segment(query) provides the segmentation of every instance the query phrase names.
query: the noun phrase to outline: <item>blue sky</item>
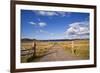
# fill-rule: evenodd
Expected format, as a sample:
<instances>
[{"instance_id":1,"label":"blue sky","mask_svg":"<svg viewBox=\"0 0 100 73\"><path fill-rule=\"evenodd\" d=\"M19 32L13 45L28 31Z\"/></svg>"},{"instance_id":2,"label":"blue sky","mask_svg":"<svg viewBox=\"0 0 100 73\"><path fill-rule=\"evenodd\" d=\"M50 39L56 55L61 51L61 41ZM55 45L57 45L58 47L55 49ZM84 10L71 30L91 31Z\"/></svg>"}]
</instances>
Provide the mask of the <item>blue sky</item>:
<instances>
[{"instance_id":1,"label":"blue sky","mask_svg":"<svg viewBox=\"0 0 100 73\"><path fill-rule=\"evenodd\" d=\"M50 39L73 39L82 38L80 39L85 38L89 38L89 13L84 13L74 12L70 12L54 11L47 11L31 10L21 10L21 38L39 39L41 40Z\"/></svg>"}]
</instances>

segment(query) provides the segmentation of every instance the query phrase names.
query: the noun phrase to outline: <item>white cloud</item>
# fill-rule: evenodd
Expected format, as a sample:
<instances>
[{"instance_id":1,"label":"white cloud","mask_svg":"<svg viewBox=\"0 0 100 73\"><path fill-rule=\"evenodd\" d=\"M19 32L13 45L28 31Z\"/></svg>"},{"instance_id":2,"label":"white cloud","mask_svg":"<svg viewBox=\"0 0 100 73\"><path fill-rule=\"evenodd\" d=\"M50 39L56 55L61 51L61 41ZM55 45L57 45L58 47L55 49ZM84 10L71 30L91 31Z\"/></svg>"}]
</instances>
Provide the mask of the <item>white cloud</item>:
<instances>
[{"instance_id":1,"label":"white cloud","mask_svg":"<svg viewBox=\"0 0 100 73\"><path fill-rule=\"evenodd\" d=\"M31 21L32 22L28 22L31 23L29 24L36 25L36 23Z\"/></svg>"},{"instance_id":2,"label":"white cloud","mask_svg":"<svg viewBox=\"0 0 100 73\"><path fill-rule=\"evenodd\" d=\"M38 22L36 23L31 21L30 23L29 21L30 24L35 26L42 27L46 26L47 24L44 22Z\"/></svg>"},{"instance_id":3,"label":"white cloud","mask_svg":"<svg viewBox=\"0 0 100 73\"><path fill-rule=\"evenodd\" d=\"M37 11L34 13L44 16L67 16L65 15L70 16L71 14L71 12L67 12L59 11Z\"/></svg>"},{"instance_id":4,"label":"white cloud","mask_svg":"<svg viewBox=\"0 0 100 73\"><path fill-rule=\"evenodd\" d=\"M46 15L47 16L51 16L58 15L56 12L50 11L37 11L38 14L45 16Z\"/></svg>"},{"instance_id":5,"label":"white cloud","mask_svg":"<svg viewBox=\"0 0 100 73\"><path fill-rule=\"evenodd\" d=\"M57 12L58 14L62 16L66 16L66 13L64 12Z\"/></svg>"},{"instance_id":6,"label":"white cloud","mask_svg":"<svg viewBox=\"0 0 100 73\"><path fill-rule=\"evenodd\" d=\"M40 22L37 24L41 27L43 27L47 25L45 22Z\"/></svg>"},{"instance_id":7,"label":"white cloud","mask_svg":"<svg viewBox=\"0 0 100 73\"><path fill-rule=\"evenodd\" d=\"M71 24L69 24L69 28L67 28L67 30L65 32L66 36L67 36L75 38L81 37L80 38L82 37L87 38L88 35L89 37L89 23L85 21L86 22L75 22Z\"/></svg>"}]
</instances>

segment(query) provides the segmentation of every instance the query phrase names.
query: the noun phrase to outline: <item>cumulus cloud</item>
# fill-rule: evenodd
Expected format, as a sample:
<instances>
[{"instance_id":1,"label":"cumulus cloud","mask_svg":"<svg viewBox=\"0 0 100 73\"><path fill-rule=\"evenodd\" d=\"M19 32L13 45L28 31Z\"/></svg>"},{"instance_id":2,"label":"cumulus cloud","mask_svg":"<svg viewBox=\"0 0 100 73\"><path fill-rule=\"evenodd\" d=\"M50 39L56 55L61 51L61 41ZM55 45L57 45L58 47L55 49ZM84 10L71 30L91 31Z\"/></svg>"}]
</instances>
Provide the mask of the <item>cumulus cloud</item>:
<instances>
[{"instance_id":1,"label":"cumulus cloud","mask_svg":"<svg viewBox=\"0 0 100 73\"><path fill-rule=\"evenodd\" d=\"M43 27L45 27L47 24L44 22L36 22L38 23L34 22L33 23L32 21L28 23L34 26Z\"/></svg>"},{"instance_id":2,"label":"cumulus cloud","mask_svg":"<svg viewBox=\"0 0 100 73\"><path fill-rule=\"evenodd\" d=\"M46 15L47 16L51 16L58 15L56 12L50 11L37 11L38 14L45 16Z\"/></svg>"},{"instance_id":3,"label":"cumulus cloud","mask_svg":"<svg viewBox=\"0 0 100 73\"><path fill-rule=\"evenodd\" d=\"M31 21L30 23L29 21L29 24L36 25L36 23Z\"/></svg>"},{"instance_id":4,"label":"cumulus cloud","mask_svg":"<svg viewBox=\"0 0 100 73\"><path fill-rule=\"evenodd\" d=\"M71 14L71 12L59 12L61 11L58 12L57 11L58 15L64 16L62 17L67 16L69 17Z\"/></svg>"},{"instance_id":5,"label":"cumulus cloud","mask_svg":"<svg viewBox=\"0 0 100 73\"><path fill-rule=\"evenodd\" d=\"M74 37L75 38L82 37L87 38L89 35L89 23L85 21L86 22L75 22L71 24L69 24L69 28L67 28L67 30L65 32L66 36Z\"/></svg>"},{"instance_id":6,"label":"cumulus cloud","mask_svg":"<svg viewBox=\"0 0 100 73\"><path fill-rule=\"evenodd\" d=\"M43 16L66 16L67 15L68 16L72 13L68 12L58 11L35 11L35 13Z\"/></svg>"},{"instance_id":7,"label":"cumulus cloud","mask_svg":"<svg viewBox=\"0 0 100 73\"><path fill-rule=\"evenodd\" d=\"M40 22L37 24L41 27L43 27L47 25L45 22Z\"/></svg>"}]
</instances>

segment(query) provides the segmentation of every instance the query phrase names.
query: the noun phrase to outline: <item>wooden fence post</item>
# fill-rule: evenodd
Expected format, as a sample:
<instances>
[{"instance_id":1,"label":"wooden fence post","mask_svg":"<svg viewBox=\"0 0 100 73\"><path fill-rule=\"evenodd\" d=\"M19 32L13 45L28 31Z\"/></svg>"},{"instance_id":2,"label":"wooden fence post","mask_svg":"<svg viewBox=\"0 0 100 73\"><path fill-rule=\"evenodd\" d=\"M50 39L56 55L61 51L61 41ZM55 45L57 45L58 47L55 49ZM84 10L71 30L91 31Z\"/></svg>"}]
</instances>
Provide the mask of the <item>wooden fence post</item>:
<instances>
[{"instance_id":1,"label":"wooden fence post","mask_svg":"<svg viewBox=\"0 0 100 73\"><path fill-rule=\"evenodd\" d=\"M33 45L32 43L32 48L34 51L33 55L35 58L36 54L36 42L35 40Z\"/></svg>"},{"instance_id":2,"label":"wooden fence post","mask_svg":"<svg viewBox=\"0 0 100 73\"><path fill-rule=\"evenodd\" d=\"M72 54L74 54L74 43L73 39L71 43L72 49Z\"/></svg>"}]
</instances>

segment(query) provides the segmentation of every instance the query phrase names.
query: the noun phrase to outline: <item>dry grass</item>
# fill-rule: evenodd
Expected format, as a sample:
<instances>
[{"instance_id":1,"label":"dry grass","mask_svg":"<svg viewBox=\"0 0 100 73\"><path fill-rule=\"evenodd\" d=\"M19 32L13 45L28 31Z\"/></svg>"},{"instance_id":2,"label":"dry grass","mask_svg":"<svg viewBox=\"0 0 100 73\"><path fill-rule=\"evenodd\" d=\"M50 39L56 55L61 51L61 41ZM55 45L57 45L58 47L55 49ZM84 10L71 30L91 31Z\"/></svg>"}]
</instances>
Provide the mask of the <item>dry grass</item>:
<instances>
[{"instance_id":1,"label":"dry grass","mask_svg":"<svg viewBox=\"0 0 100 73\"><path fill-rule=\"evenodd\" d=\"M67 42L61 42L60 45L64 48L67 53L70 53L77 56L81 58L82 59L89 59L89 40L76 40L74 41L73 50L74 50L74 54L72 52L72 43L71 45L72 42L71 41Z\"/></svg>"},{"instance_id":2,"label":"dry grass","mask_svg":"<svg viewBox=\"0 0 100 73\"><path fill-rule=\"evenodd\" d=\"M36 56L39 57L45 55L46 53L50 48L53 44L52 42L36 42ZM22 42L21 47L21 49L25 50L32 49L32 43L34 42ZM21 56L21 62L27 62L27 59L31 57L33 55L27 55L25 56Z\"/></svg>"},{"instance_id":3,"label":"dry grass","mask_svg":"<svg viewBox=\"0 0 100 73\"><path fill-rule=\"evenodd\" d=\"M72 53L72 41L65 41L55 42L59 45L62 46L62 50L63 48L66 52L67 53L73 54L75 56L81 57L79 58L82 59L89 59L89 40L74 40L74 46L73 44L74 48L73 46L74 54ZM41 56L47 53L50 48L56 43L54 42L36 42L36 56ZM34 42L22 42L21 44L21 48L22 50L24 46L24 49L27 49L25 50L30 49L32 48L32 43ZM27 60L30 56L31 55L27 56L21 56L21 62L27 62Z\"/></svg>"},{"instance_id":4,"label":"dry grass","mask_svg":"<svg viewBox=\"0 0 100 73\"><path fill-rule=\"evenodd\" d=\"M50 42L38 42L37 45L36 50L36 54L37 56L41 56L45 54L50 48L50 47L54 44Z\"/></svg>"},{"instance_id":5,"label":"dry grass","mask_svg":"<svg viewBox=\"0 0 100 73\"><path fill-rule=\"evenodd\" d=\"M25 50L33 48L32 47L32 42L22 42L21 45L21 50L24 49Z\"/></svg>"}]
</instances>

